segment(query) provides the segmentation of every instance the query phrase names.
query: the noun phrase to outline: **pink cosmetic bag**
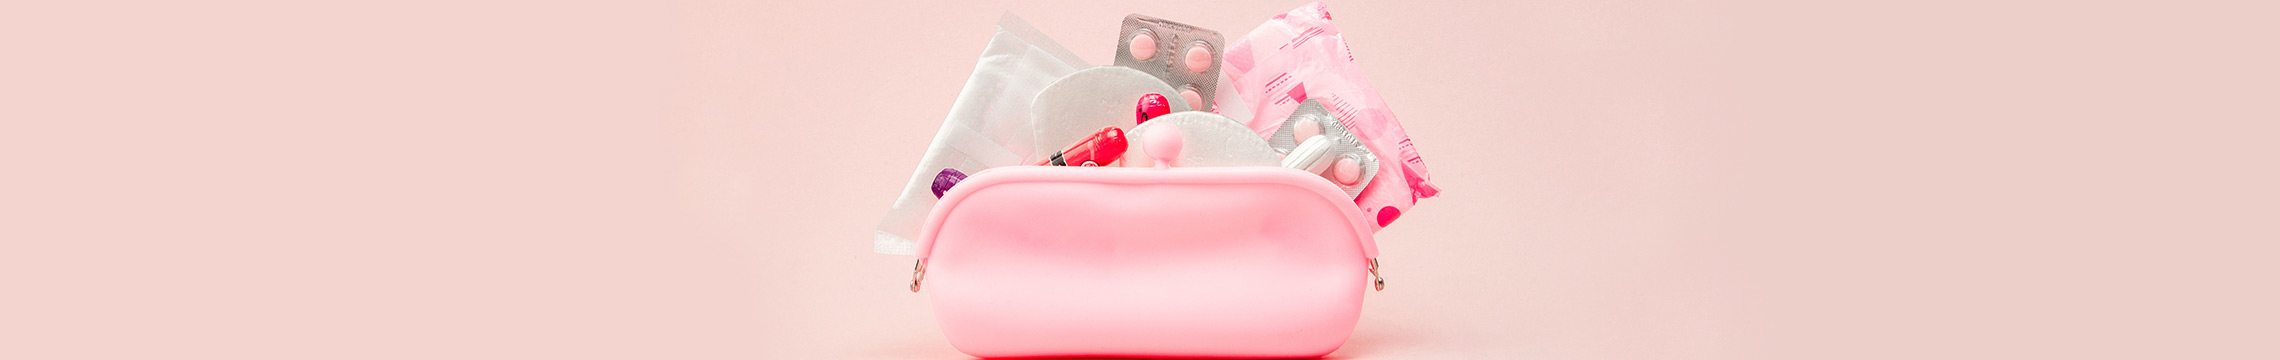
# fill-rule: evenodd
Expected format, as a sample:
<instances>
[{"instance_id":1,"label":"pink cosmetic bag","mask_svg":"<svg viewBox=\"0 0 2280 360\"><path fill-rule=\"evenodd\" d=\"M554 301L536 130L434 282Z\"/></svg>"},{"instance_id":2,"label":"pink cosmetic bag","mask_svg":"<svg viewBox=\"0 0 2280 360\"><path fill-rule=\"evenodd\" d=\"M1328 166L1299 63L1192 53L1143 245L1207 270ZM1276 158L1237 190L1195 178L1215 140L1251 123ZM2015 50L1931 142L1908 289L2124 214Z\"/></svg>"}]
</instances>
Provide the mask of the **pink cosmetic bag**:
<instances>
[{"instance_id":1,"label":"pink cosmetic bag","mask_svg":"<svg viewBox=\"0 0 2280 360\"><path fill-rule=\"evenodd\" d=\"M1369 226L1351 198L1320 176L1278 167L1126 168L1017 166L985 170L957 184L945 194L923 226L911 290L927 292L945 336L958 350L978 357L1029 357L1058 356L1283 358L1324 356L1342 345L1357 323L1364 293L1376 274L1376 249Z\"/></svg>"}]
</instances>

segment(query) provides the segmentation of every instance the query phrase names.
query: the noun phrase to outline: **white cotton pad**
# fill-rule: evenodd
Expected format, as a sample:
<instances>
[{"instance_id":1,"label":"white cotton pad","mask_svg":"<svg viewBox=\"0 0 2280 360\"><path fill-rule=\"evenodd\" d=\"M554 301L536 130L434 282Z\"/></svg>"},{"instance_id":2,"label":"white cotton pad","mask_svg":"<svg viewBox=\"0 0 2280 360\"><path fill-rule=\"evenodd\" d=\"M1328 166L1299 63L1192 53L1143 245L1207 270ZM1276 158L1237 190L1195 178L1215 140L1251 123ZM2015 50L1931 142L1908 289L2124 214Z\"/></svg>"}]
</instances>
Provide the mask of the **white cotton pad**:
<instances>
[{"instance_id":1,"label":"white cotton pad","mask_svg":"<svg viewBox=\"0 0 2280 360\"><path fill-rule=\"evenodd\" d=\"M1129 138L1150 139L1147 134L1155 129L1174 126L1181 135L1179 150L1172 166L1177 167L1270 166L1281 166L1281 156L1270 147L1266 141L1242 123L1218 114L1201 111L1187 111L1168 114L1139 125L1129 132ZM1144 149L1133 149L1125 152L1121 161L1128 167L1154 166L1145 149L1151 142L1143 141L1130 144Z\"/></svg>"},{"instance_id":2,"label":"white cotton pad","mask_svg":"<svg viewBox=\"0 0 2280 360\"><path fill-rule=\"evenodd\" d=\"M1106 127L1116 127L1128 130L1133 129L1136 107L1142 97L1149 94L1165 96L1170 111L1174 113L1192 110L1189 103L1177 96L1175 89L1153 76L1133 69L1117 66L1101 66L1079 70L1055 81L1046 87L1036 96L1031 109L1034 132L1035 154L1052 154L1086 138ZM1038 159L1033 157L1026 162L1035 163Z\"/></svg>"}]
</instances>

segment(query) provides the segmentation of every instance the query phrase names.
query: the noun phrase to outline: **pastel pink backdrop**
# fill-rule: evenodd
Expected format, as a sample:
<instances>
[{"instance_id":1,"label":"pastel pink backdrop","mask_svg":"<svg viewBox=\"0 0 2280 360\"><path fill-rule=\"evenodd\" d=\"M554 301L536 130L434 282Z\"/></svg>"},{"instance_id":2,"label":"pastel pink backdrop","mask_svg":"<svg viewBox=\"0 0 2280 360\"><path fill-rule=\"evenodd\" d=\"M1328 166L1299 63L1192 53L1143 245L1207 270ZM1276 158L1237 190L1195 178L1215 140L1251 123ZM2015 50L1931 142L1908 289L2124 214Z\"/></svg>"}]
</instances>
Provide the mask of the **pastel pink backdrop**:
<instances>
[{"instance_id":1,"label":"pastel pink backdrop","mask_svg":"<svg viewBox=\"0 0 2280 360\"><path fill-rule=\"evenodd\" d=\"M332 4L237 2L115 4L10 2L0 11L0 358L964 358L942 340L924 296L905 291L910 257L870 254L869 233L918 159L1002 12L1014 11L1092 63L1107 63L1121 16L1144 13L1238 34L1304 1L584 3L532 2ZM1390 287L1369 294L1353 339L1332 358L2270 358L2280 331L2273 277L2276 130L2275 9L2262 3L1913 2L1889 4L1537 1L1427 3L1331 1L1337 23L1445 188L1378 235Z\"/></svg>"}]
</instances>

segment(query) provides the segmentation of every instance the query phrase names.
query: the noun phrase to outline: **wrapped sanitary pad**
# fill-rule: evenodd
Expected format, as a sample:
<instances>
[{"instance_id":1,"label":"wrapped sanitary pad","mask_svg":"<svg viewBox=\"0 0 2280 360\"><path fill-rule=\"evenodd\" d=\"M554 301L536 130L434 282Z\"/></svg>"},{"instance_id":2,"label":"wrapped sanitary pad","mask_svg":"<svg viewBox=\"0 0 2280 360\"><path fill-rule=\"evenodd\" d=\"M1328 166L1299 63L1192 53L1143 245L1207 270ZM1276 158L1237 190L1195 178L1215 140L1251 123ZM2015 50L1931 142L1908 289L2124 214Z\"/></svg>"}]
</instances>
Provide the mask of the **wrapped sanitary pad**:
<instances>
[{"instance_id":1,"label":"wrapped sanitary pad","mask_svg":"<svg viewBox=\"0 0 2280 360\"><path fill-rule=\"evenodd\" d=\"M1036 148L1068 144L1036 145L1031 111L1032 102L1050 83L1089 65L1017 17L1007 12L998 23L998 32L993 36L939 131L904 189L875 231L874 252L889 254L914 254L923 222L938 199L937 178L959 178L992 167L1020 165L1036 156Z\"/></svg>"},{"instance_id":2,"label":"wrapped sanitary pad","mask_svg":"<svg viewBox=\"0 0 2280 360\"><path fill-rule=\"evenodd\" d=\"M1405 131L1357 65L1323 3L1316 2L1275 17L1233 43L1225 56L1225 72L1252 112L1246 125L1263 137L1272 136L1303 102L1317 101L1358 136L1380 160L1379 168L1355 201L1380 230L1410 208L1418 199L1436 196L1440 190L1429 182L1425 165Z\"/></svg>"}]
</instances>

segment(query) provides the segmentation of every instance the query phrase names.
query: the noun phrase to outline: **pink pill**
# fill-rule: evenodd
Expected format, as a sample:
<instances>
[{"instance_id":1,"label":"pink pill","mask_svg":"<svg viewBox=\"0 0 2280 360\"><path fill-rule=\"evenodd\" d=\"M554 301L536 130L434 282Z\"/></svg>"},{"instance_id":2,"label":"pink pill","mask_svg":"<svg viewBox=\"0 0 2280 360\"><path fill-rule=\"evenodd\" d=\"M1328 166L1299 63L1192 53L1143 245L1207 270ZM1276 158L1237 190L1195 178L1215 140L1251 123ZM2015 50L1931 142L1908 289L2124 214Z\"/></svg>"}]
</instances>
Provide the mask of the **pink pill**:
<instances>
[{"instance_id":1,"label":"pink pill","mask_svg":"<svg viewBox=\"0 0 2280 360\"><path fill-rule=\"evenodd\" d=\"M1181 95L1187 102L1191 108L1198 108L1202 105L1201 103L1202 99L1199 93L1193 88L1181 89Z\"/></svg>"},{"instance_id":2,"label":"pink pill","mask_svg":"<svg viewBox=\"0 0 2280 360\"><path fill-rule=\"evenodd\" d=\"M1362 172L1358 161L1351 157L1341 157L1333 166L1332 170L1333 176L1338 183L1342 185L1353 185L1358 181Z\"/></svg>"},{"instance_id":3,"label":"pink pill","mask_svg":"<svg viewBox=\"0 0 2280 360\"><path fill-rule=\"evenodd\" d=\"M1185 55L1185 66L1192 72L1201 73L1211 69L1213 65L1213 55L1210 48L1202 44L1197 44L1188 49Z\"/></svg>"},{"instance_id":4,"label":"pink pill","mask_svg":"<svg viewBox=\"0 0 2280 360\"><path fill-rule=\"evenodd\" d=\"M1148 32L1142 31L1135 34L1129 43L1129 53L1135 58L1141 60L1149 60L1156 54L1158 45L1155 38Z\"/></svg>"},{"instance_id":5,"label":"pink pill","mask_svg":"<svg viewBox=\"0 0 2280 360\"><path fill-rule=\"evenodd\" d=\"M1150 93L1142 96L1139 100L1136 106L1136 123L1143 123L1153 118L1169 113L1168 99L1160 94Z\"/></svg>"},{"instance_id":6,"label":"pink pill","mask_svg":"<svg viewBox=\"0 0 2280 360\"><path fill-rule=\"evenodd\" d=\"M1320 123L1313 121L1300 121L1295 124L1296 127L1293 130L1294 139L1308 139L1322 133L1322 129Z\"/></svg>"}]
</instances>

